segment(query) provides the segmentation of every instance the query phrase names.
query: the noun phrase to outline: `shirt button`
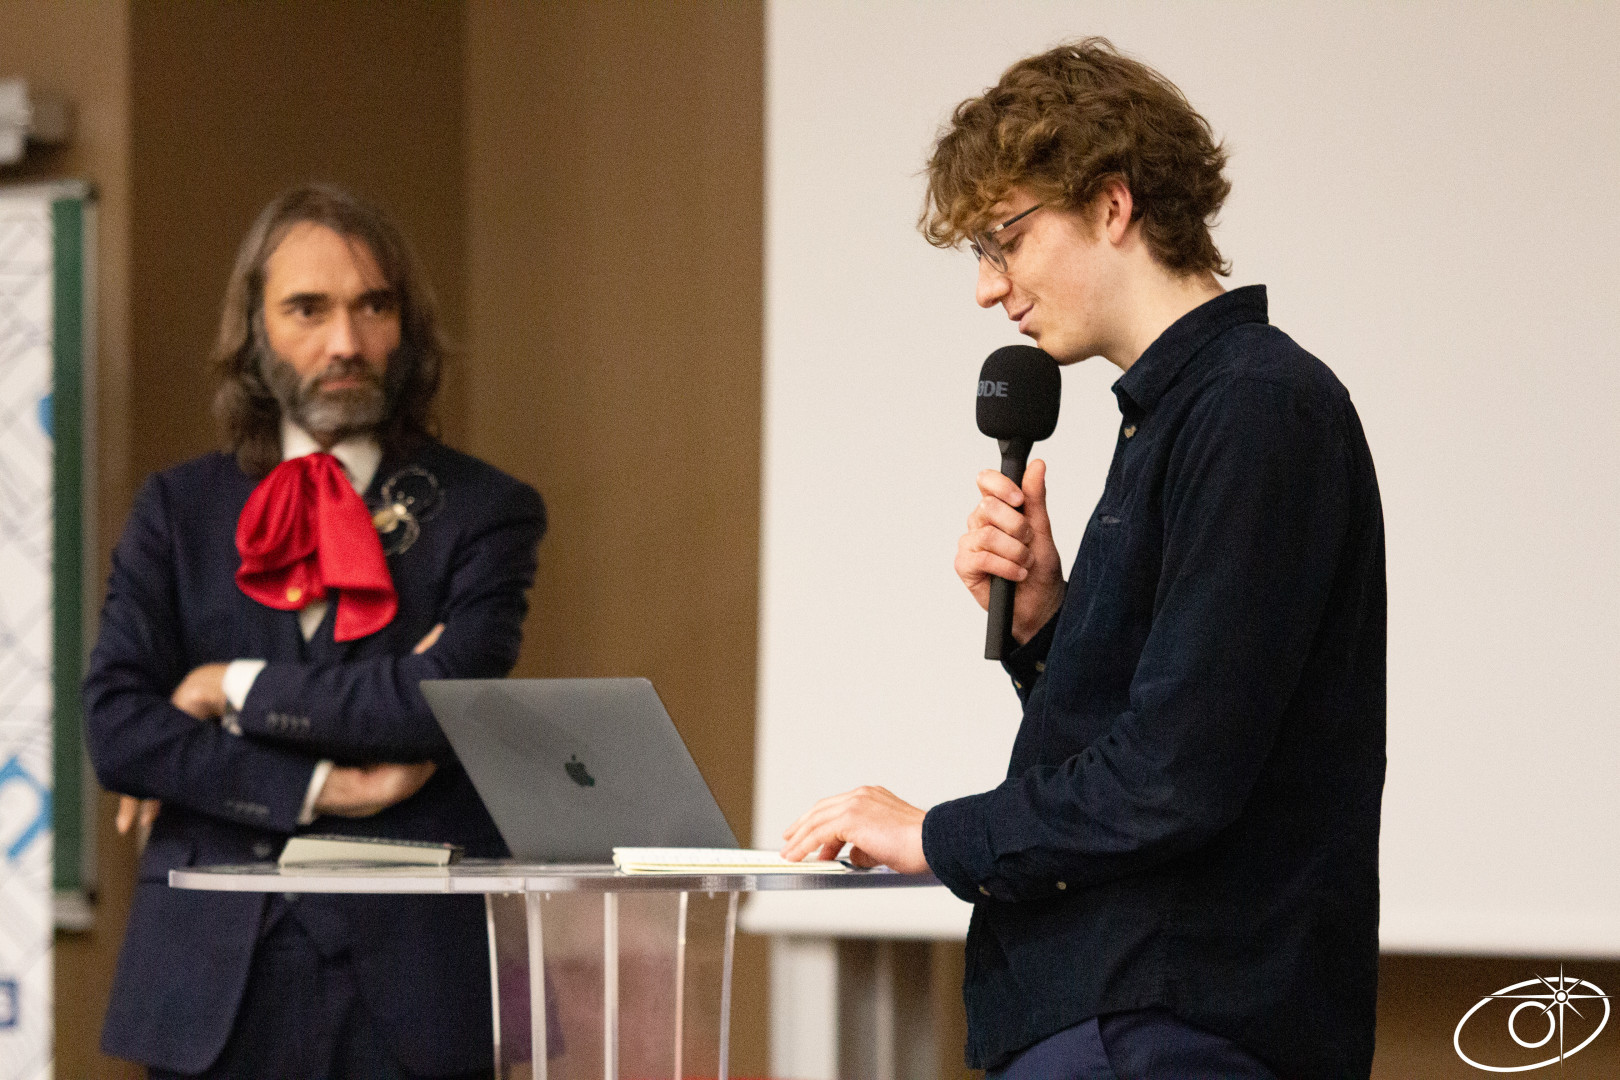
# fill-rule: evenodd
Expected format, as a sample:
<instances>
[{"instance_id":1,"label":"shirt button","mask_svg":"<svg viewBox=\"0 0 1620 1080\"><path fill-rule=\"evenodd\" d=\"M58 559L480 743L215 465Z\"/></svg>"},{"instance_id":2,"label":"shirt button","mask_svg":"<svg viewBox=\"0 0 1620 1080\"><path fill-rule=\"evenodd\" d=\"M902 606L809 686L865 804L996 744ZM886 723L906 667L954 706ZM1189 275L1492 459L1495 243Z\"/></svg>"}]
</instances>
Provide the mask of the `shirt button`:
<instances>
[{"instance_id":1,"label":"shirt button","mask_svg":"<svg viewBox=\"0 0 1620 1080\"><path fill-rule=\"evenodd\" d=\"M980 893L987 897L991 895L987 887L983 885L979 886Z\"/></svg>"},{"instance_id":2,"label":"shirt button","mask_svg":"<svg viewBox=\"0 0 1620 1080\"><path fill-rule=\"evenodd\" d=\"M1123 429L1124 438L1129 439L1133 437L1137 430L1137 425L1131 425Z\"/></svg>"},{"instance_id":3,"label":"shirt button","mask_svg":"<svg viewBox=\"0 0 1620 1080\"><path fill-rule=\"evenodd\" d=\"M1056 884L1056 888L1061 891L1066 890L1067 886L1065 881L1057 881Z\"/></svg>"}]
</instances>

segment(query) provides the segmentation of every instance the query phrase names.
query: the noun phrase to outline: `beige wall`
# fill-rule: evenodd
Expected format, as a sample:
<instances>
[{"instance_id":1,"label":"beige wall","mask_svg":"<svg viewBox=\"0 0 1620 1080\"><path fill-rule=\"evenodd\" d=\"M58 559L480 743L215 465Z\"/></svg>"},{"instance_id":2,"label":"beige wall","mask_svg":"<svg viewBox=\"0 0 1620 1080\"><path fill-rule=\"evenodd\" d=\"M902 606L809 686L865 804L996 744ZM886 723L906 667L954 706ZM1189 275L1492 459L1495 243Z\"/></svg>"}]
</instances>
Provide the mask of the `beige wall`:
<instances>
[{"instance_id":1,"label":"beige wall","mask_svg":"<svg viewBox=\"0 0 1620 1080\"><path fill-rule=\"evenodd\" d=\"M212 4L0 0L0 76L21 75L76 99L82 119L77 141L0 177L88 176L101 191L100 358L101 521L106 549L143 474L213 445L202 368L232 250L255 209L281 187L315 175L350 184L389 205L417 241L465 354L444 402L447 435L542 489L554 514L519 672L529 675L646 674L655 680L739 836L748 838L751 796L757 570L761 314L763 21L758 6L740 2L668 3ZM1385 958L1376 1077L1473 1076L1450 1052L1450 1029L1475 997L1546 967L1515 960ZM64 1078L136 1075L94 1053L132 876L132 845L112 834L104 805L99 836L103 882L96 930L58 940L58 1072ZM766 958L758 940L740 946L735 1072L765 1074ZM1612 1075L1620 1040L1606 1037L1566 1067L1568 1077ZM1613 990L1620 966L1584 964L1577 973ZM937 946L936 969L959 964L960 948Z\"/></svg>"}]
</instances>

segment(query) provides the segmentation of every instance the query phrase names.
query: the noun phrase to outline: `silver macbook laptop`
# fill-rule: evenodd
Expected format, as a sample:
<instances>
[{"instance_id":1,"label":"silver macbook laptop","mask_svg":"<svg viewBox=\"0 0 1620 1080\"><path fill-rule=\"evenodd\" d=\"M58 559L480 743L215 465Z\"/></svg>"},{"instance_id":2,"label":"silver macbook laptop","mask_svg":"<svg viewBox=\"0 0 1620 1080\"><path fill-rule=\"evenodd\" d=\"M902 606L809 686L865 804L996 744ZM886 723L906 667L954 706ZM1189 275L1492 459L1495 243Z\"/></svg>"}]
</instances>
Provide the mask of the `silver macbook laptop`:
<instances>
[{"instance_id":1,"label":"silver macbook laptop","mask_svg":"<svg viewBox=\"0 0 1620 1080\"><path fill-rule=\"evenodd\" d=\"M651 683L643 678L424 680L420 685L425 698L515 858L524 862L608 862L614 846L738 847L736 839Z\"/></svg>"}]
</instances>

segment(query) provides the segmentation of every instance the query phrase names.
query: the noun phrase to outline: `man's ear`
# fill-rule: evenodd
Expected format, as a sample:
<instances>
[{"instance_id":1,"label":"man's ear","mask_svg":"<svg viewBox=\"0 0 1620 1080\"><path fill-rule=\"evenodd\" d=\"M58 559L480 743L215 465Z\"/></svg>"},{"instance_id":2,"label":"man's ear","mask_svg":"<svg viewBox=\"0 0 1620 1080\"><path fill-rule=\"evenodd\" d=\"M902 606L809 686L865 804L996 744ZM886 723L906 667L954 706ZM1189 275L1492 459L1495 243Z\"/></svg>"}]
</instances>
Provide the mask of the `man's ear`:
<instances>
[{"instance_id":1,"label":"man's ear","mask_svg":"<svg viewBox=\"0 0 1620 1080\"><path fill-rule=\"evenodd\" d=\"M1103 233L1116 247L1122 243L1133 220L1134 202L1130 190L1123 176L1115 175L1105 180L1103 189L1097 198L1097 220Z\"/></svg>"}]
</instances>

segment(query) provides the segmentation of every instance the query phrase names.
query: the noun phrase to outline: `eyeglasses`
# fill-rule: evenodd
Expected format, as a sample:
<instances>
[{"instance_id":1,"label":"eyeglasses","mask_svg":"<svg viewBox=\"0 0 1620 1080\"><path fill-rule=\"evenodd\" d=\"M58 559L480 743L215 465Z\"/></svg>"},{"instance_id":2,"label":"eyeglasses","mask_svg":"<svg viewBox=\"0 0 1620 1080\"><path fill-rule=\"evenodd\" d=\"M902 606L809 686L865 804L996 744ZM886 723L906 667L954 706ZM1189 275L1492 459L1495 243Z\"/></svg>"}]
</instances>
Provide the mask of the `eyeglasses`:
<instances>
[{"instance_id":1,"label":"eyeglasses","mask_svg":"<svg viewBox=\"0 0 1620 1080\"><path fill-rule=\"evenodd\" d=\"M976 258L980 260L987 259L998 272L1004 273L1008 270L1007 253L997 236L1001 232L1044 206L1039 203L989 229L973 233L970 238L969 246Z\"/></svg>"}]
</instances>

